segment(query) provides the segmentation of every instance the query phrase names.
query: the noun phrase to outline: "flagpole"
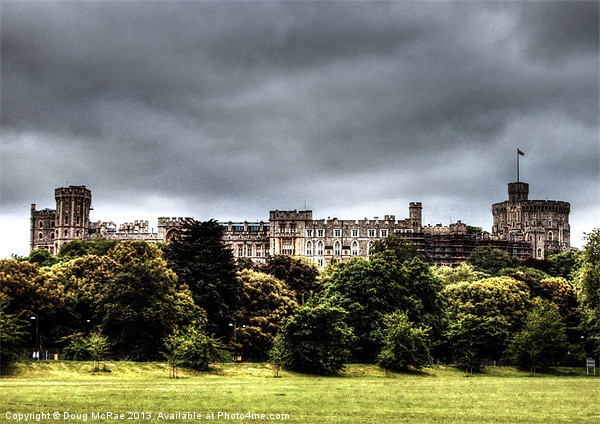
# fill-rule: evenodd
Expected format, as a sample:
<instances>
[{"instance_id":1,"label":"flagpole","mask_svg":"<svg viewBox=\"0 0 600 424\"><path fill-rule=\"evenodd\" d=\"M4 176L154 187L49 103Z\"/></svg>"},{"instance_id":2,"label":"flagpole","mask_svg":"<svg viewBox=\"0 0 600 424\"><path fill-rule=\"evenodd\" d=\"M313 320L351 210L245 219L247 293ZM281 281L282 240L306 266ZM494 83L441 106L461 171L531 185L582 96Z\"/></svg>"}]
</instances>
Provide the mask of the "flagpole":
<instances>
[{"instance_id":1,"label":"flagpole","mask_svg":"<svg viewBox=\"0 0 600 424\"><path fill-rule=\"evenodd\" d=\"M517 182L520 182L519 167L519 150L517 147Z\"/></svg>"}]
</instances>

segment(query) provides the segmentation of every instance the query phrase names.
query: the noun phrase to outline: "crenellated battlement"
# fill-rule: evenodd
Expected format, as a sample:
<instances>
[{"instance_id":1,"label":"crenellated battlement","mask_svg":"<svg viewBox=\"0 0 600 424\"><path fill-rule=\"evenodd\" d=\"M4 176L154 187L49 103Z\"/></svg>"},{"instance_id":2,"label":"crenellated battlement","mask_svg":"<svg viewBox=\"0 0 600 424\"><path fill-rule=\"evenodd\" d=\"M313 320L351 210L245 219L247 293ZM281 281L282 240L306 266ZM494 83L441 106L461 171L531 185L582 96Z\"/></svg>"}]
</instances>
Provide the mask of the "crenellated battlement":
<instances>
[{"instance_id":1,"label":"crenellated battlement","mask_svg":"<svg viewBox=\"0 0 600 424\"><path fill-rule=\"evenodd\" d=\"M178 227L187 222L195 221L194 220L194 218L190 217L159 217L158 220L158 227Z\"/></svg>"}]
</instances>

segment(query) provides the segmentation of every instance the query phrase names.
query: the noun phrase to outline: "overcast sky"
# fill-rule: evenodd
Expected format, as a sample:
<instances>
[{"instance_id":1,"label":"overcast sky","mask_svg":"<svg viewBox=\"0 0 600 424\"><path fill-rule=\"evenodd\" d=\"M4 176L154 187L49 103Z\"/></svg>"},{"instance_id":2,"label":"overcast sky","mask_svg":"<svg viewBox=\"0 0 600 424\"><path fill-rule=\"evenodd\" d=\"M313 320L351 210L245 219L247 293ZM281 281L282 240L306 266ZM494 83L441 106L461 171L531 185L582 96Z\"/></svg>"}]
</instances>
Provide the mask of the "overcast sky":
<instances>
[{"instance_id":1,"label":"overcast sky","mask_svg":"<svg viewBox=\"0 0 600 424\"><path fill-rule=\"evenodd\" d=\"M123 222L146 218L154 228L158 216L191 216L200 220L268 220L269 209L311 209L315 218L361 219L394 214L399 220L408 216L408 202L422 201L424 225L462 221L491 231L491 204L507 200L507 183L516 180L516 147L526 152L520 163L520 180L530 183L530 198L570 201L571 244L582 248L582 234L599 226L599 1L457 2L356 1L296 2L171 1L33 2L1 1L0 257L29 254L29 204L36 203L38 209L55 208L54 189L68 184L88 186L93 196L92 220Z\"/></svg>"}]
</instances>

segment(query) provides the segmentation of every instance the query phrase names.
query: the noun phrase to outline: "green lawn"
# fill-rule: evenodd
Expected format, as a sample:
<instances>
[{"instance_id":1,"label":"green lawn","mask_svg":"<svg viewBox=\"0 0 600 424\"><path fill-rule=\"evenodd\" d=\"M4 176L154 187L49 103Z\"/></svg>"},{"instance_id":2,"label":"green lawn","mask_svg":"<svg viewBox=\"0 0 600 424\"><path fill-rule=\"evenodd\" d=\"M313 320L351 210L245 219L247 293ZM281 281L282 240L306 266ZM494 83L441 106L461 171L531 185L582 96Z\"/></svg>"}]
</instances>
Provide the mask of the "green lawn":
<instances>
[{"instance_id":1,"label":"green lawn","mask_svg":"<svg viewBox=\"0 0 600 424\"><path fill-rule=\"evenodd\" d=\"M600 378L585 377L585 369L561 369L532 378L526 373L507 367L486 368L486 372L467 378L461 371L448 367L433 367L416 374L394 374L388 378L375 366L350 365L342 375L334 377L308 376L284 372L282 378L274 378L268 366L263 364L223 364L206 373L180 372L180 379L169 379L167 365L154 363L143 364L117 363L106 365L112 372L90 373L91 363L63 362L19 364L15 373L0 380L0 423L17 423L18 414L60 414L58 419L29 415L27 422L60 423L168 423L209 422L262 423L267 421L294 423L600 423ZM266 414L265 418L236 418L235 414ZM270 419L269 414L289 414L289 419ZM115 419L106 413L125 414L124 419ZM197 419L184 419L187 413L196 414ZM66 419L64 412L77 415Z\"/></svg>"}]
</instances>

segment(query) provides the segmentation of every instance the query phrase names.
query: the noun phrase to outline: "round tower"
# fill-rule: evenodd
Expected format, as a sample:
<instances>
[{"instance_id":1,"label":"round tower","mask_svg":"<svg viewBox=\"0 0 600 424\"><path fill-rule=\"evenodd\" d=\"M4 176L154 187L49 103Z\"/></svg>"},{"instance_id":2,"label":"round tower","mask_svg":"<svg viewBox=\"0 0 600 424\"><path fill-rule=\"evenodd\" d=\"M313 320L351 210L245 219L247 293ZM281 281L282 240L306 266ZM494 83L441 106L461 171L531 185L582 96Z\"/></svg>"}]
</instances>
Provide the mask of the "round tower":
<instances>
[{"instance_id":1,"label":"round tower","mask_svg":"<svg viewBox=\"0 0 600 424\"><path fill-rule=\"evenodd\" d=\"M57 253L61 245L72 240L79 239L83 239L88 235L89 219L91 204L91 191L82 186L70 186L55 189L56 209L56 217L55 226L56 230L55 245L55 250Z\"/></svg>"}]
</instances>

